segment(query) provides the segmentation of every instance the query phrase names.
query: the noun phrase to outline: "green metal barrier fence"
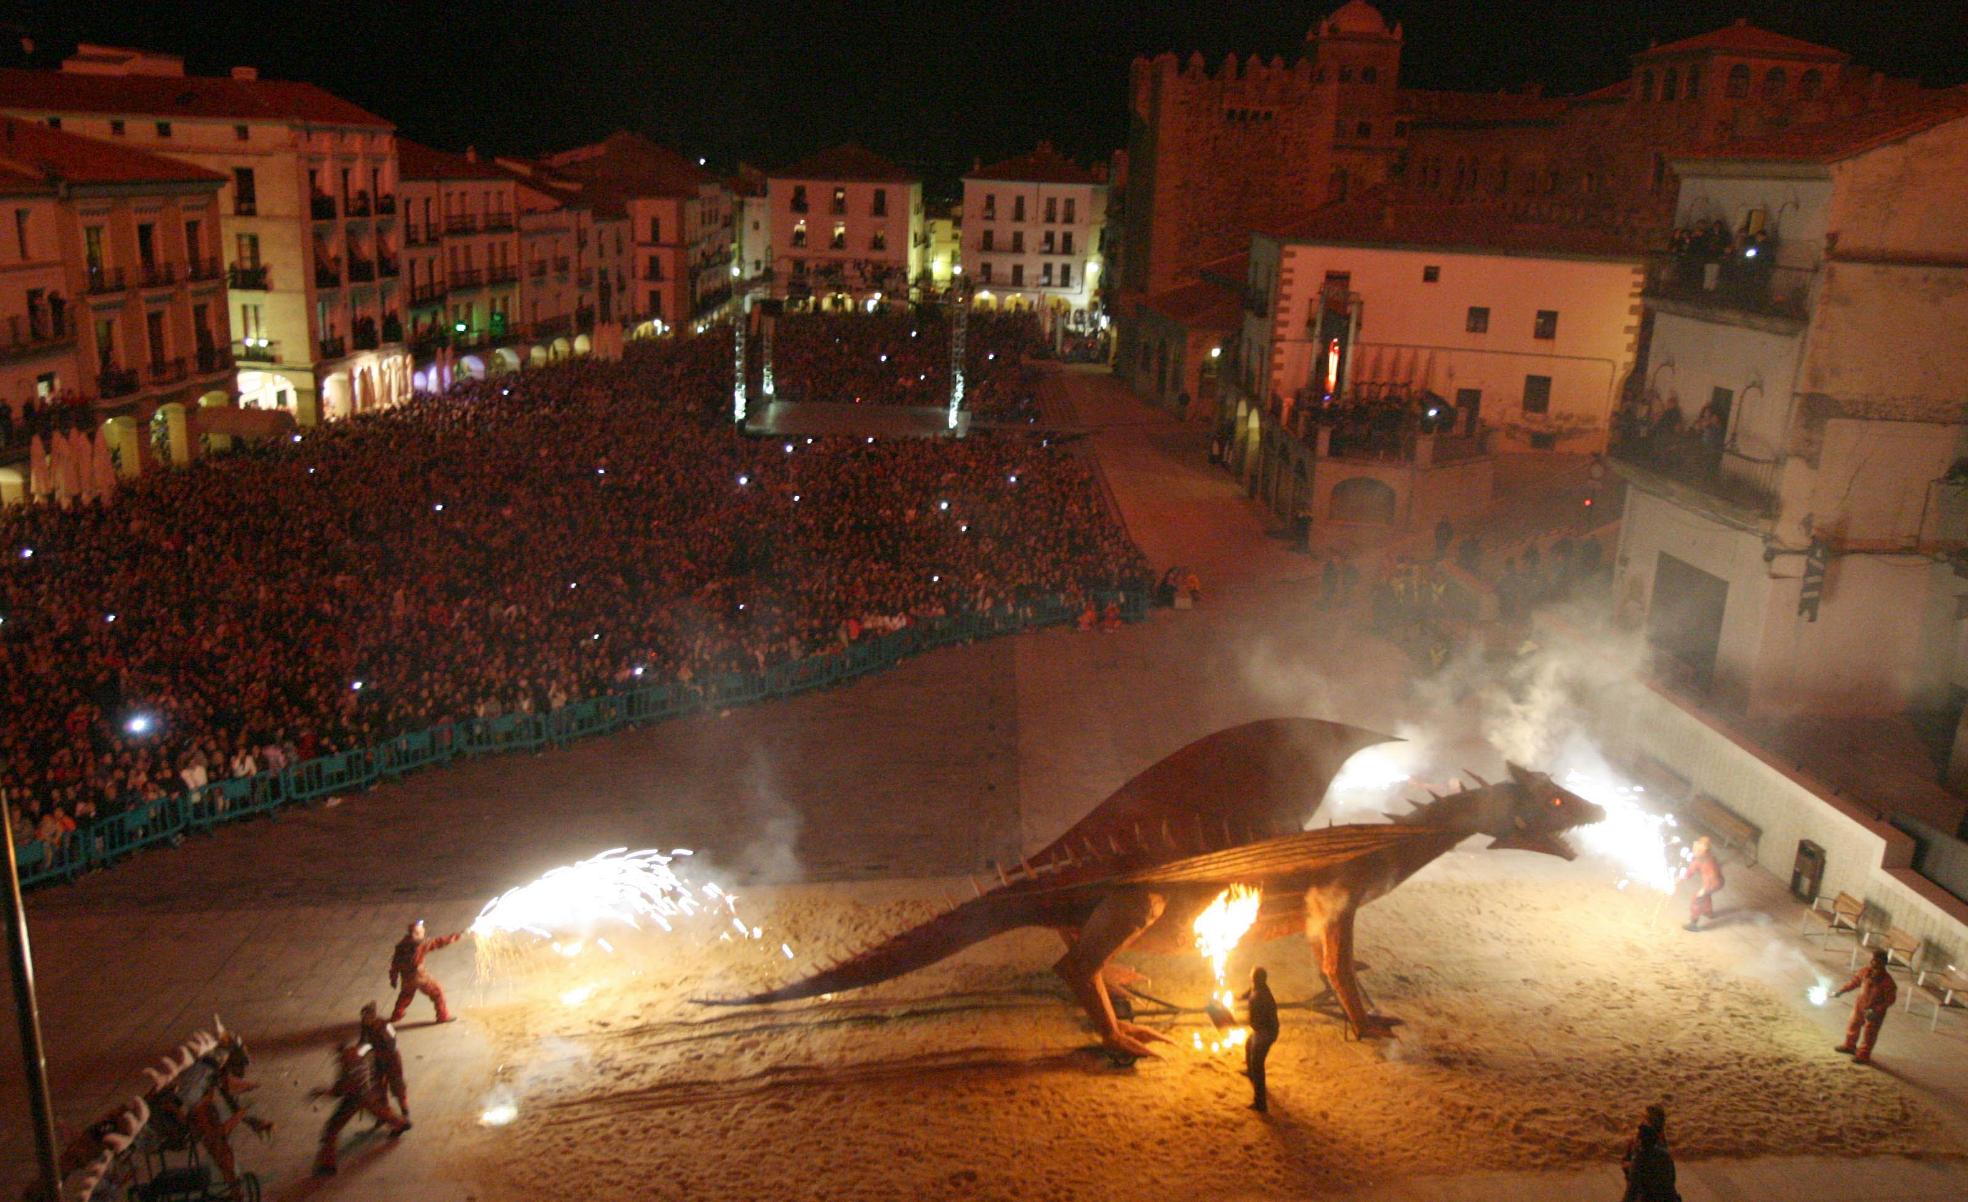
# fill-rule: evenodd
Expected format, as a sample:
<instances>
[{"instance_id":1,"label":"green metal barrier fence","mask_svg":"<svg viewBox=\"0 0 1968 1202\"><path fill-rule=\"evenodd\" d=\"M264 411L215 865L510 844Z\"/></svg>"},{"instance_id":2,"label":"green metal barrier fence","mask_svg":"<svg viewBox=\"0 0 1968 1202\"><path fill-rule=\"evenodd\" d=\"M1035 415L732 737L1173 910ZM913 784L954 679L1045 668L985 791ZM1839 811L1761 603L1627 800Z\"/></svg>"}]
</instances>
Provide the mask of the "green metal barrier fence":
<instances>
[{"instance_id":1,"label":"green metal barrier fence","mask_svg":"<svg viewBox=\"0 0 1968 1202\"><path fill-rule=\"evenodd\" d=\"M911 656L935 648L1076 621L1082 611L1057 600L1012 609L926 620L893 633L859 640L841 651L780 664L759 673L721 674L686 683L668 682L601 695L549 712L469 719L395 737L379 745L325 756L252 776L216 782L200 790L147 803L88 823L52 849L39 841L22 844L16 857L22 883L26 888L70 879L151 845L333 795L352 792L458 758L558 746L632 726L708 710L724 709L826 688L886 669ZM1136 623L1146 617L1148 597L1137 591L1116 592L1124 620Z\"/></svg>"}]
</instances>

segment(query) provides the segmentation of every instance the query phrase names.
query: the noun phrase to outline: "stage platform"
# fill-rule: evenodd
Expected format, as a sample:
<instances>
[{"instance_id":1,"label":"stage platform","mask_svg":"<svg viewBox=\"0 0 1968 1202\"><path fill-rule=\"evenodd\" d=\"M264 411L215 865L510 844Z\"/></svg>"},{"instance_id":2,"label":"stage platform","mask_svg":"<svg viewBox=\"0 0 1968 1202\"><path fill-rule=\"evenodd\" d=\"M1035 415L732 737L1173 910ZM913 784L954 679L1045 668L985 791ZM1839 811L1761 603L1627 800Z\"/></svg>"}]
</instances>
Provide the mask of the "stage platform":
<instances>
[{"instance_id":1,"label":"stage platform","mask_svg":"<svg viewBox=\"0 0 1968 1202\"><path fill-rule=\"evenodd\" d=\"M956 430L948 429L948 410L941 407L909 407L889 405L830 402L796 402L776 401L748 413L744 428L746 433L761 437L808 436L867 436L897 438L964 437L969 431L971 414L960 411Z\"/></svg>"}]
</instances>

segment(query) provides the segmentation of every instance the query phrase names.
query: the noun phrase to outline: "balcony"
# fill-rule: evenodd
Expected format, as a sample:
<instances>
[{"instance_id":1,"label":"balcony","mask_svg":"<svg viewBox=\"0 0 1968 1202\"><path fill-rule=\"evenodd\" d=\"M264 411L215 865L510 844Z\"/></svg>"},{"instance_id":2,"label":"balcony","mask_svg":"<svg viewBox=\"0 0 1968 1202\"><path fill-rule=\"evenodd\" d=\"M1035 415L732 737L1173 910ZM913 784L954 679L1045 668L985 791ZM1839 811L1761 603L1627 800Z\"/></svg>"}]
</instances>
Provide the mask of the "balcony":
<instances>
[{"instance_id":1,"label":"balcony","mask_svg":"<svg viewBox=\"0 0 1968 1202\"><path fill-rule=\"evenodd\" d=\"M219 279L221 273L220 260L215 257L203 259L192 258L187 264L186 277L189 281L199 282Z\"/></svg>"},{"instance_id":2,"label":"balcony","mask_svg":"<svg viewBox=\"0 0 1968 1202\"><path fill-rule=\"evenodd\" d=\"M453 290L461 290L482 287L484 283L484 273L478 268L463 268L447 272L448 287Z\"/></svg>"},{"instance_id":3,"label":"balcony","mask_svg":"<svg viewBox=\"0 0 1968 1202\"><path fill-rule=\"evenodd\" d=\"M498 232L509 231L514 228L514 221L513 214L509 212L497 212L485 214L482 228L484 232Z\"/></svg>"},{"instance_id":4,"label":"balcony","mask_svg":"<svg viewBox=\"0 0 1968 1202\"><path fill-rule=\"evenodd\" d=\"M1809 318L1810 294L1816 270L1775 265L1776 245L1766 243L1753 257L1744 252L1721 255L1693 253L1677 254L1654 266L1647 281L1646 296L1658 309L1700 319L1715 319L1786 334L1800 333Z\"/></svg>"},{"instance_id":5,"label":"balcony","mask_svg":"<svg viewBox=\"0 0 1968 1202\"><path fill-rule=\"evenodd\" d=\"M142 287L147 288L169 287L176 283L176 264L166 263L150 262L142 265L139 272Z\"/></svg>"},{"instance_id":6,"label":"balcony","mask_svg":"<svg viewBox=\"0 0 1968 1202\"><path fill-rule=\"evenodd\" d=\"M249 198L236 198L233 211L235 216L257 216L256 200Z\"/></svg>"},{"instance_id":7,"label":"balcony","mask_svg":"<svg viewBox=\"0 0 1968 1202\"><path fill-rule=\"evenodd\" d=\"M534 322L528 329L528 337L536 339L547 339L567 334L572 329L572 320L567 314Z\"/></svg>"},{"instance_id":8,"label":"balcony","mask_svg":"<svg viewBox=\"0 0 1968 1202\"><path fill-rule=\"evenodd\" d=\"M422 359L430 357L439 349L450 344L450 338L446 333L433 327L426 327L414 335L408 346L413 358Z\"/></svg>"},{"instance_id":9,"label":"balcony","mask_svg":"<svg viewBox=\"0 0 1968 1202\"><path fill-rule=\"evenodd\" d=\"M137 391L139 384L138 373L133 369L123 369L105 364L98 373L97 382L98 395L104 399L112 399L130 395Z\"/></svg>"},{"instance_id":10,"label":"balcony","mask_svg":"<svg viewBox=\"0 0 1968 1202\"><path fill-rule=\"evenodd\" d=\"M515 283L519 277L519 267L514 264L505 264L487 268L486 279L487 285L497 285Z\"/></svg>"},{"instance_id":11,"label":"balcony","mask_svg":"<svg viewBox=\"0 0 1968 1202\"><path fill-rule=\"evenodd\" d=\"M373 260L351 257L348 263L348 278L351 283L366 282L372 282L376 279L377 265Z\"/></svg>"},{"instance_id":12,"label":"balcony","mask_svg":"<svg viewBox=\"0 0 1968 1202\"><path fill-rule=\"evenodd\" d=\"M643 272L637 275L636 279L641 282L659 284L668 282L660 267L652 265L645 268Z\"/></svg>"},{"instance_id":13,"label":"balcony","mask_svg":"<svg viewBox=\"0 0 1968 1202\"><path fill-rule=\"evenodd\" d=\"M310 198L310 212L312 220L321 221L334 220L337 215L334 199L326 195L315 195Z\"/></svg>"},{"instance_id":14,"label":"balcony","mask_svg":"<svg viewBox=\"0 0 1968 1202\"><path fill-rule=\"evenodd\" d=\"M370 199L366 193L360 192L347 203L346 215L352 218L365 218L372 215L372 205Z\"/></svg>"},{"instance_id":15,"label":"balcony","mask_svg":"<svg viewBox=\"0 0 1968 1202\"><path fill-rule=\"evenodd\" d=\"M460 213L446 216L444 224L444 230L446 234L464 235L477 232L478 224L476 217L468 213Z\"/></svg>"},{"instance_id":16,"label":"balcony","mask_svg":"<svg viewBox=\"0 0 1968 1202\"><path fill-rule=\"evenodd\" d=\"M441 302L447 292L446 284L439 282L414 285L411 290L411 305L416 306L434 305Z\"/></svg>"},{"instance_id":17,"label":"balcony","mask_svg":"<svg viewBox=\"0 0 1968 1202\"><path fill-rule=\"evenodd\" d=\"M128 286L124 270L119 268L89 267L87 273L87 292L92 295L100 295L126 291Z\"/></svg>"},{"instance_id":18,"label":"balcony","mask_svg":"<svg viewBox=\"0 0 1968 1202\"><path fill-rule=\"evenodd\" d=\"M227 271L227 287L233 290L265 290L269 288L269 268L265 265L254 265L244 266L234 263Z\"/></svg>"},{"instance_id":19,"label":"balcony","mask_svg":"<svg viewBox=\"0 0 1968 1202\"><path fill-rule=\"evenodd\" d=\"M406 246L420 246L435 238L435 232L425 227L421 227L415 224L406 223L404 230L404 241Z\"/></svg>"},{"instance_id":20,"label":"balcony","mask_svg":"<svg viewBox=\"0 0 1968 1202\"><path fill-rule=\"evenodd\" d=\"M233 344L232 355L236 361L244 363L272 363L278 361L278 343L262 337L247 337Z\"/></svg>"},{"instance_id":21,"label":"balcony","mask_svg":"<svg viewBox=\"0 0 1968 1202\"><path fill-rule=\"evenodd\" d=\"M1711 508L1719 505L1736 511L1738 516L1758 524L1777 515L1781 461L1760 462L1748 459L1677 424L1670 426L1657 422L1650 428L1627 409L1616 416L1609 455L1620 474L1639 486L1673 499Z\"/></svg>"},{"instance_id":22,"label":"balcony","mask_svg":"<svg viewBox=\"0 0 1968 1202\"><path fill-rule=\"evenodd\" d=\"M320 339L317 344L318 358L323 359L335 359L343 357L347 354L347 339L338 335Z\"/></svg>"},{"instance_id":23,"label":"balcony","mask_svg":"<svg viewBox=\"0 0 1968 1202\"><path fill-rule=\"evenodd\" d=\"M354 350L375 350L380 344L380 335L372 325L356 330L351 337L351 344Z\"/></svg>"},{"instance_id":24,"label":"balcony","mask_svg":"<svg viewBox=\"0 0 1968 1202\"><path fill-rule=\"evenodd\" d=\"M154 361L149 366L149 375L152 383L156 385L172 384L186 379L188 375L187 361L183 357L171 359Z\"/></svg>"},{"instance_id":25,"label":"balcony","mask_svg":"<svg viewBox=\"0 0 1968 1202\"><path fill-rule=\"evenodd\" d=\"M197 348L195 359L196 371L202 375L227 371L235 367L235 356L230 347L223 347L204 345Z\"/></svg>"},{"instance_id":26,"label":"balcony","mask_svg":"<svg viewBox=\"0 0 1968 1202\"><path fill-rule=\"evenodd\" d=\"M29 314L26 318L14 316L7 319L8 325L4 342L0 342L0 362L29 358L42 353L72 346L74 339L73 329L64 318L57 320L50 314Z\"/></svg>"},{"instance_id":27,"label":"balcony","mask_svg":"<svg viewBox=\"0 0 1968 1202\"><path fill-rule=\"evenodd\" d=\"M375 211L378 216L394 216L397 211L397 198L392 194L385 193L378 196L375 203Z\"/></svg>"},{"instance_id":28,"label":"balcony","mask_svg":"<svg viewBox=\"0 0 1968 1202\"><path fill-rule=\"evenodd\" d=\"M396 312L392 311L384 316L381 328L381 335L383 343L400 343L403 338L403 331L402 320Z\"/></svg>"},{"instance_id":29,"label":"balcony","mask_svg":"<svg viewBox=\"0 0 1968 1202\"><path fill-rule=\"evenodd\" d=\"M333 289L340 288L342 284L342 276L338 265L331 265L318 263L315 270L316 286L321 289Z\"/></svg>"}]
</instances>

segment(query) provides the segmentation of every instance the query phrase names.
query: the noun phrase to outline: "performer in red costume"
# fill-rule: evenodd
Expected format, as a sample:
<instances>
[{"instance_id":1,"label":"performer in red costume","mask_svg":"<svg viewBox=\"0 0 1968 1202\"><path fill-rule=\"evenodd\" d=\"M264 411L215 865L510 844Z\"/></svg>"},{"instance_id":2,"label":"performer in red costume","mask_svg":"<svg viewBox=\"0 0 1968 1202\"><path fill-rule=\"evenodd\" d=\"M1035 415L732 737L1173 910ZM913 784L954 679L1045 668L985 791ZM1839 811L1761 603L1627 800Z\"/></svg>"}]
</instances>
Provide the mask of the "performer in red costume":
<instances>
[{"instance_id":1,"label":"performer in red costume","mask_svg":"<svg viewBox=\"0 0 1968 1202\"><path fill-rule=\"evenodd\" d=\"M1692 858L1682 871L1681 877L1697 876L1700 882L1691 905L1689 921L1684 928L1690 931L1698 931L1703 918L1713 919L1714 910L1712 898L1724 885L1725 881L1718 861L1713 853L1711 842L1706 836L1694 841Z\"/></svg>"},{"instance_id":2,"label":"performer in red costume","mask_svg":"<svg viewBox=\"0 0 1968 1202\"><path fill-rule=\"evenodd\" d=\"M425 922L418 920L409 926L405 937L395 946L389 970L390 984L400 988L394 1011L389 1020L393 1023L401 1021L418 991L430 998L436 1009L436 1021L443 1024L452 1021L442 988L423 968L425 957L431 952L446 947L462 938L463 931L427 940Z\"/></svg>"},{"instance_id":3,"label":"performer in red costume","mask_svg":"<svg viewBox=\"0 0 1968 1202\"><path fill-rule=\"evenodd\" d=\"M1856 1063L1870 1063L1872 1050L1887 1012L1897 999L1897 986L1890 975L1886 950L1874 950L1871 960L1832 996L1841 996L1854 990L1858 992L1845 1040L1836 1050L1853 1056Z\"/></svg>"}]
</instances>

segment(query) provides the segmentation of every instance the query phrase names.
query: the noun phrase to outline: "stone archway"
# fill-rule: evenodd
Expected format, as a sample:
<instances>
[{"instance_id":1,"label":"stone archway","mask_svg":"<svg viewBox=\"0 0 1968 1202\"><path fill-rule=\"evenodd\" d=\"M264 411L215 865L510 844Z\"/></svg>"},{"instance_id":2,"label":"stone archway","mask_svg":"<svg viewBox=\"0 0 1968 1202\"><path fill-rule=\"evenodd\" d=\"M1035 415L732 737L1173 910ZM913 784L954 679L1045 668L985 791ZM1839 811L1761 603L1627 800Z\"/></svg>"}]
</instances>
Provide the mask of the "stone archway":
<instances>
[{"instance_id":1,"label":"stone archway","mask_svg":"<svg viewBox=\"0 0 1968 1202\"><path fill-rule=\"evenodd\" d=\"M551 356L549 348L544 344L536 344L529 349L529 361L532 367L543 367L551 362Z\"/></svg>"},{"instance_id":2,"label":"stone archway","mask_svg":"<svg viewBox=\"0 0 1968 1202\"><path fill-rule=\"evenodd\" d=\"M230 434L219 432L206 432L201 429L200 438L202 452L208 454L222 454L232 449L233 439ZM196 403L201 414L207 411L234 408L234 399L230 393L214 389L202 395Z\"/></svg>"},{"instance_id":3,"label":"stone archway","mask_svg":"<svg viewBox=\"0 0 1968 1202\"><path fill-rule=\"evenodd\" d=\"M354 413L353 383L348 370L338 370L322 378L320 386L321 407L323 419L331 421L345 419Z\"/></svg>"},{"instance_id":4,"label":"stone archway","mask_svg":"<svg viewBox=\"0 0 1968 1202\"><path fill-rule=\"evenodd\" d=\"M181 402L169 402L155 409L149 421L149 434L154 454L162 461L172 466L186 466L192 458L187 415Z\"/></svg>"},{"instance_id":5,"label":"stone archway","mask_svg":"<svg viewBox=\"0 0 1968 1202\"><path fill-rule=\"evenodd\" d=\"M146 452L141 428L132 416L120 415L103 421L100 432L102 438L108 442L117 474L120 478L129 479L137 477L143 470Z\"/></svg>"},{"instance_id":6,"label":"stone archway","mask_svg":"<svg viewBox=\"0 0 1968 1202\"><path fill-rule=\"evenodd\" d=\"M519 371L523 365L517 351L509 347L502 347L494 350L488 363L488 369L493 375Z\"/></svg>"},{"instance_id":7,"label":"stone archway","mask_svg":"<svg viewBox=\"0 0 1968 1202\"><path fill-rule=\"evenodd\" d=\"M588 333L579 333L573 340L573 353L578 356L590 355L594 349L594 342Z\"/></svg>"},{"instance_id":8,"label":"stone archway","mask_svg":"<svg viewBox=\"0 0 1968 1202\"><path fill-rule=\"evenodd\" d=\"M1393 488L1382 481L1369 476L1356 476L1340 482L1333 489L1330 505L1330 517L1335 521L1392 526L1395 522L1398 498Z\"/></svg>"},{"instance_id":9,"label":"stone archway","mask_svg":"<svg viewBox=\"0 0 1968 1202\"><path fill-rule=\"evenodd\" d=\"M454 378L459 379L484 379L487 374L485 362L474 353L459 357L454 368Z\"/></svg>"},{"instance_id":10,"label":"stone archway","mask_svg":"<svg viewBox=\"0 0 1968 1202\"><path fill-rule=\"evenodd\" d=\"M553 359L557 361L571 357L572 351L572 343L565 337L557 337L551 344L551 354Z\"/></svg>"}]
</instances>

